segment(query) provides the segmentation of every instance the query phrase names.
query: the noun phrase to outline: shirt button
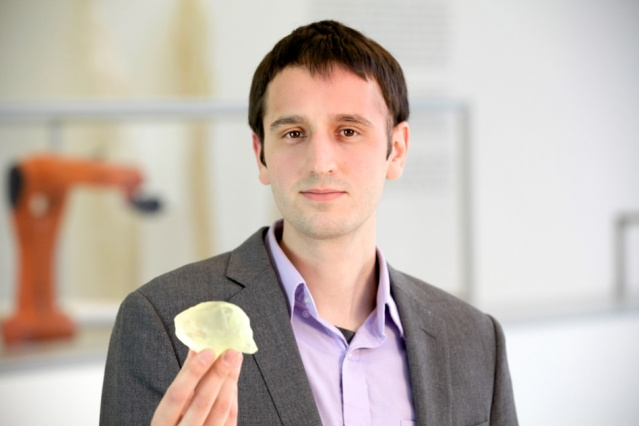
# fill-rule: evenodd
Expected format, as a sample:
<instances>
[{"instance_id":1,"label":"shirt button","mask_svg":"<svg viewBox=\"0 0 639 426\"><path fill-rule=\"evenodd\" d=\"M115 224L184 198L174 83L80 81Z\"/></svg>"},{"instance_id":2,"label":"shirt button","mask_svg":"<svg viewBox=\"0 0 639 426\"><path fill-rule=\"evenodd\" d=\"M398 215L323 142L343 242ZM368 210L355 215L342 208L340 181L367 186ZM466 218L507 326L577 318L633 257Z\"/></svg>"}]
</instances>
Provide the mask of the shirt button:
<instances>
[{"instance_id":1,"label":"shirt button","mask_svg":"<svg viewBox=\"0 0 639 426\"><path fill-rule=\"evenodd\" d=\"M302 316L305 318L309 318L310 316L310 314L308 310L304 310L302 313Z\"/></svg>"}]
</instances>

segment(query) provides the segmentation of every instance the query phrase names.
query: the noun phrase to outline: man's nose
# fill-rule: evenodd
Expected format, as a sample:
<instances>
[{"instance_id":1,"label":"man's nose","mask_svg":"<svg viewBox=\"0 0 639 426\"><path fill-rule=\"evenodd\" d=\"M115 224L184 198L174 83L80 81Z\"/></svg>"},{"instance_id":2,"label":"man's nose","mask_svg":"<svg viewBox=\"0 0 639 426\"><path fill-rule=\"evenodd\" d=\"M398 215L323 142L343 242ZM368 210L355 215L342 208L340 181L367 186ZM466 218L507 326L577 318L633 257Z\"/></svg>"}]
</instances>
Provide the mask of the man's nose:
<instances>
[{"instance_id":1,"label":"man's nose","mask_svg":"<svg viewBox=\"0 0 639 426\"><path fill-rule=\"evenodd\" d=\"M335 172L337 167L337 142L332 139L329 135L323 134L314 134L310 139L307 146L307 165L308 171L312 174L316 174L320 175L325 174L331 174Z\"/></svg>"}]
</instances>

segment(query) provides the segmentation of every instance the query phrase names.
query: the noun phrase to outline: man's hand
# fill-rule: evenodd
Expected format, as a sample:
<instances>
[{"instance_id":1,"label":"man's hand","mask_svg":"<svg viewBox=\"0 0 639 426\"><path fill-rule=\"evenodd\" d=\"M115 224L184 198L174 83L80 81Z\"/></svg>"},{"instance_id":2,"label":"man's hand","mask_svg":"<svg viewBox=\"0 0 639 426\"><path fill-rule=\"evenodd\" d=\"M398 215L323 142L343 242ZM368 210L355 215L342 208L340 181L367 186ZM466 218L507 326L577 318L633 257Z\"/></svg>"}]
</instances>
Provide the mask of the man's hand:
<instances>
[{"instance_id":1,"label":"man's hand","mask_svg":"<svg viewBox=\"0 0 639 426\"><path fill-rule=\"evenodd\" d=\"M214 362L214 353L210 350L205 350L197 354L191 350L182 368L164 395L155 412L151 424L155 426L173 425L236 425L238 405L237 398L237 386L243 355L239 352L231 349L226 351Z\"/></svg>"}]
</instances>

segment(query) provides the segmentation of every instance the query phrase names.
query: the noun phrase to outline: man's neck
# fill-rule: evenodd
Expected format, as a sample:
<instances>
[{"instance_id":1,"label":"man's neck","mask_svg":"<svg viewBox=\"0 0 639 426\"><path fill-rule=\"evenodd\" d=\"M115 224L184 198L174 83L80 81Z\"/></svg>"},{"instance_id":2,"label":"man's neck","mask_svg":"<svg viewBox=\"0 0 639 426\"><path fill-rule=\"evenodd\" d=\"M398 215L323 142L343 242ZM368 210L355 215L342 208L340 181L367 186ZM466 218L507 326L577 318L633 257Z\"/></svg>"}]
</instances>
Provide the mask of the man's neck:
<instances>
[{"instance_id":1,"label":"man's neck","mask_svg":"<svg viewBox=\"0 0 639 426\"><path fill-rule=\"evenodd\" d=\"M314 299L319 314L334 325L351 330L357 330L375 308L378 280L374 231L335 239L317 240L301 236L285 226L280 246L290 260L303 277Z\"/></svg>"}]
</instances>

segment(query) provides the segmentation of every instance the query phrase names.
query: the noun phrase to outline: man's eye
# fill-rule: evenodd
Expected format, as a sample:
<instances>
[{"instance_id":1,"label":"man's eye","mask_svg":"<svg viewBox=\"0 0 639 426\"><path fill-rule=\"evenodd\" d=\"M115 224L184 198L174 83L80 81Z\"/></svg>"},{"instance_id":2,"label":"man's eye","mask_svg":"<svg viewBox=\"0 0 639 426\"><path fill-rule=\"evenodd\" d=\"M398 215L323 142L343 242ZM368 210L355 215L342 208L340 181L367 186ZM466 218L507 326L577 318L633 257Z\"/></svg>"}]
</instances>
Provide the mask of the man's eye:
<instances>
[{"instance_id":1,"label":"man's eye","mask_svg":"<svg viewBox=\"0 0 639 426\"><path fill-rule=\"evenodd\" d=\"M356 135L357 133L355 130L351 129L343 129L342 132L344 136L351 137Z\"/></svg>"},{"instance_id":2,"label":"man's eye","mask_svg":"<svg viewBox=\"0 0 639 426\"><path fill-rule=\"evenodd\" d=\"M286 135L287 137L295 139L295 138L299 138L303 135L302 134L300 131L294 130L295 131L290 131L286 133Z\"/></svg>"}]
</instances>

